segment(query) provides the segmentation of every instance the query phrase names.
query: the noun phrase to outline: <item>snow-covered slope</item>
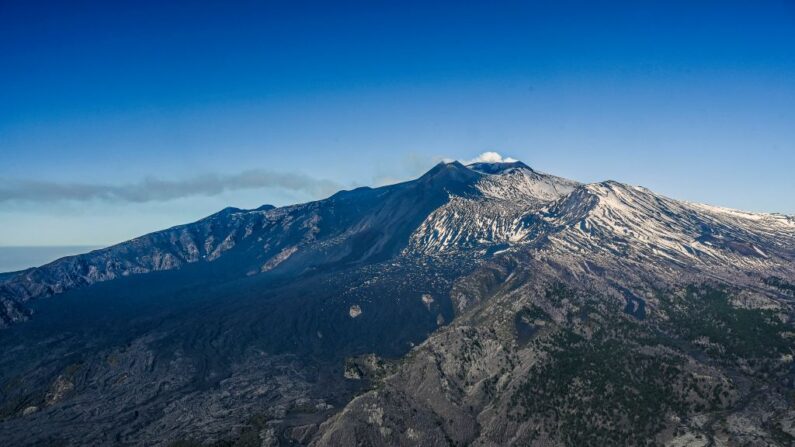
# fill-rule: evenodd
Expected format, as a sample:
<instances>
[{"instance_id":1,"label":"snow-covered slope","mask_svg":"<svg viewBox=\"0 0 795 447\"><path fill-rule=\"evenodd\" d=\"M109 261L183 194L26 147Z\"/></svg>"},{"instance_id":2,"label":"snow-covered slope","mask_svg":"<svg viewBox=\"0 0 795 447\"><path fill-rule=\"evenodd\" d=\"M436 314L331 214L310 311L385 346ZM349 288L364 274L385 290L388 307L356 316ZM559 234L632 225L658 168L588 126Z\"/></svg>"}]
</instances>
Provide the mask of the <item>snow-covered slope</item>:
<instances>
[{"instance_id":1,"label":"snow-covered slope","mask_svg":"<svg viewBox=\"0 0 795 447\"><path fill-rule=\"evenodd\" d=\"M509 163L500 168L490 163L482 172L487 173L474 184L480 194L472 196L452 196L450 201L430 214L413 235L408 250L429 254L449 253L464 249L497 247L501 250L517 247L530 246L557 253L615 256L621 259L647 262L674 263L680 266L734 268L765 270L784 268L795 259L795 219L785 215L752 213L675 200L658 195L645 188L609 181L583 185L573 181L538 173L520 163ZM477 170L484 166L470 166Z\"/></svg>"},{"instance_id":2,"label":"snow-covered slope","mask_svg":"<svg viewBox=\"0 0 795 447\"><path fill-rule=\"evenodd\" d=\"M477 163L467 167L481 174L474 186L478 194L462 196L451 196L450 201L430 214L412 236L411 242L407 250L422 253L437 253L459 249L484 248L502 244L516 243L527 239L532 232L537 230L536 214L546 205L571 193L580 184L570 180L536 172L520 162L510 163Z\"/></svg>"},{"instance_id":3,"label":"snow-covered slope","mask_svg":"<svg viewBox=\"0 0 795 447\"><path fill-rule=\"evenodd\" d=\"M795 229L792 218L779 215L746 213L669 199L656 194L644 188L609 181L583 186L550 206L542 218L551 226L548 235L550 249L573 251L577 253L607 254L640 261L657 262L673 262L683 266L735 267L749 269L766 269L784 265L793 259L795 243Z\"/></svg>"}]
</instances>

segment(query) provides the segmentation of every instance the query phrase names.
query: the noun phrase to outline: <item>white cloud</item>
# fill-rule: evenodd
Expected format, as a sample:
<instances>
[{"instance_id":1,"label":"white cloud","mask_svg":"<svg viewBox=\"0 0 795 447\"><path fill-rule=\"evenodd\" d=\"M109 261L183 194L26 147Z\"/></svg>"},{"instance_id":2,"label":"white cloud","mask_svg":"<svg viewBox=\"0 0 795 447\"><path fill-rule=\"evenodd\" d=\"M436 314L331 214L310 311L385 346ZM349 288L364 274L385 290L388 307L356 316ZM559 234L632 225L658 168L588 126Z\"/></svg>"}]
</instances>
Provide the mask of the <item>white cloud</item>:
<instances>
[{"instance_id":1,"label":"white cloud","mask_svg":"<svg viewBox=\"0 0 795 447\"><path fill-rule=\"evenodd\" d=\"M515 159L510 157L504 157L500 154L496 152L491 151L487 152L484 152L474 159L465 161L463 161L464 164L481 163L511 163L519 161Z\"/></svg>"},{"instance_id":2,"label":"white cloud","mask_svg":"<svg viewBox=\"0 0 795 447\"><path fill-rule=\"evenodd\" d=\"M83 201L97 200L136 203L159 202L195 196L215 196L228 191L247 190L265 188L280 188L285 190L303 192L318 198L325 197L341 189L342 185L332 181L314 178L300 173L283 173L257 169L253 169L234 174L207 174L180 180L168 180L153 178L147 178L135 183L117 185L82 183L66 183L31 180L15 180L0 178L0 203L11 202L38 202Z\"/></svg>"}]
</instances>

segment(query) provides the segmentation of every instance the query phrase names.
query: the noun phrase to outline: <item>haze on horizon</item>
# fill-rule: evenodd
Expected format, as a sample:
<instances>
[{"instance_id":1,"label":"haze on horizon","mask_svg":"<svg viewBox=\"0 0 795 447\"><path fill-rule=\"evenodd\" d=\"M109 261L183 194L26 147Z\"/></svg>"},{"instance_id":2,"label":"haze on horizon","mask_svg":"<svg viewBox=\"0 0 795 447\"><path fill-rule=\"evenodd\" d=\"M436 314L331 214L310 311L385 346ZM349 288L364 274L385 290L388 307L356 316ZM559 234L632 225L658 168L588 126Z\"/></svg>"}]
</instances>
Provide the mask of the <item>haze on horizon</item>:
<instances>
[{"instance_id":1,"label":"haze on horizon","mask_svg":"<svg viewBox=\"0 0 795 447\"><path fill-rule=\"evenodd\" d=\"M264 2L231 7L209 2L174 2L167 6L152 2L84 2L77 6L55 2L2 2L0 13L0 246L61 245L107 245L208 215L227 206L254 208L266 203L281 205L325 197L340 188L386 184L416 177L442 159L468 160L490 151L520 160L538 170L586 182L610 179L644 186L669 197L747 210L795 214L795 4L787 1L763 1L742 5L737 2L642 2L617 2L596 6L587 2L513 3L495 7L493 3L403 2L399 4L352 3Z\"/></svg>"}]
</instances>

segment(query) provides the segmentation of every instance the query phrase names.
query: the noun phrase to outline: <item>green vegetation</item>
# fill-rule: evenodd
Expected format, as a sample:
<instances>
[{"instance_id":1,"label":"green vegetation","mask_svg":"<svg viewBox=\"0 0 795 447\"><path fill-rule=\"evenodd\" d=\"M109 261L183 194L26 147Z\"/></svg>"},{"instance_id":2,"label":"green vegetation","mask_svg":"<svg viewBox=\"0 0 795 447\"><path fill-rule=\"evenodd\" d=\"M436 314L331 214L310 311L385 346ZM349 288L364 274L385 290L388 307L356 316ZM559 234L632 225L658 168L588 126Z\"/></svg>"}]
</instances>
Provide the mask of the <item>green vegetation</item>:
<instances>
[{"instance_id":1,"label":"green vegetation","mask_svg":"<svg viewBox=\"0 0 795 447\"><path fill-rule=\"evenodd\" d=\"M781 333L794 330L790 325L781 321L773 310L735 308L731 305L729 292L723 289L709 286L691 286L686 289L684 298L668 297L660 302L669 316L668 330L680 338L692 343L707 339L709 344L704 347L707 354L719 359L736 361L742 359L776 359L785 354L794 352L792 344L783 337Z\"/></svg>"},{"instance_id":2,"label":"green vegetation","mask_svg":"<svg viewBox=\"0 0 795 447\"><path fill-rule=\"evenodd\" d=\"M790 283L783 279L776 276L772 276L765 279L764 283L768 285L776 288L790 296L795 296L795 284Z\"/></svg>"},{"instance_id":3,"label":"green vegetation","mask_svg":"<svg viewBox=\"0 0 795 447\"><path fill-rule=\"evenodd\" d=\"M548 320L549 318L548 314L544 310L537 306L531 305L523 308L519 312L520 317L524 317L526 320L531 322L535 320Z\"/></svg>"},{"instance_id":4,"label":"green vegetation","mask_svg":"<svg viewBox=\"0 0 795 447\"><path fill-rule=\"evenodd\" d=\"M555 335L548 343L549 360L531 370L527 380L512 397L512 403L518 410L514 417L520 420L538 420L546 432L558 433L567 445L614 445L618 444L643 445L651 443L651 435L662 429L665 415L671 411L682 414L694 409L690 407L688 395L691 391L705 398L697 403L702 409L713 404L705 400L712 391L683 369L683 359L678 356L658 353L650 354L639 352L630 342L611 336L603 331L588 339L567 329Z\"/></svg>"},{"instance_id":5,"label":"green vegetation","mask_svg":"<svg viewBox=\"0 0 795 447\"><path fill-rule=\"evenodd\" d=\"M557 304L561 303L564 300L571 300L576 296L575 292L562 283L555 283L550 288L546 290L545 294L545 298L551 302Z\"/></svg>"},{"instance_id":6,"label":"green vegetation","mask_svg":"<svg viewBox=\"0 0 795 447\"><path fill-rule=\"evenodd\" d=\"M665 428L670 414L685 417L698 413L724 410L732 405L736 395L734 385L721 376L710 376L707 370L692 366L687 359L695 346L706 346L707 354L747 358L763 355L776 357L792 349L780 334L789 328L773 311L734 308L726 291L714 287L688 287L683 297L670 294L660 299L662 309L669 319L639 321L622 314L619 308L610 305L608 300L578 294L562 286L553 286L544 296L551 302L569 301L574 306L567 316L580 315L580 324L562 326L547 336L533 339L528 346L544 355L528 372L526 379L511 395L512 419L516 421L533 421L536 436L551 435L570 445L653 445L656 434ZM528 307L520 313L535 316L541 309ZM699 344L706 336L711 344ZM713 350L712 343L721 346Z\"/></svg>"}]
</instances>

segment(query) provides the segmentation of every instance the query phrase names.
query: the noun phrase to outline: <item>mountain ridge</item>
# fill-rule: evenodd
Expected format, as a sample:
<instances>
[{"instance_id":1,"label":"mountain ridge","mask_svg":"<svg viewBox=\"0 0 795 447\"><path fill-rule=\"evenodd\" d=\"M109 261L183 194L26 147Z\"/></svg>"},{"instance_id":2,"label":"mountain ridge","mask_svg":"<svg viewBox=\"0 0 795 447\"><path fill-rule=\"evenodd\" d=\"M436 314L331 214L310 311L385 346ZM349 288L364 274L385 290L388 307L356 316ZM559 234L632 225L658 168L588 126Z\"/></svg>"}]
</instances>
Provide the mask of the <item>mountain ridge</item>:
<instances>
[{"instance_id":1,"label":"mountain ridge","mask_svg":"<svg viewBox=\"0 0 795 447\"><path fill-rule=\"evenodd\" d=\"M0 426L7 441L24 446L38 443L164 445L179 441L304 445L526 444L569 445L687 441L688 436L748 442L748 429L773 445L783 445L795 415L787 406L787 390L795 386L795 367L791 367L795 288L795 219L789 216L742 212L670 199L643 188L610 181L584 184L533 170L522 162L464 164L440 163L415 180L377 188L362 187L303 204L247 210L227 208L202 219L26 271L0 282L0 346L7 354L0 363ZM601 406L583 383L603 383L602 394L629 388L639 396L667 396L647 403L654 413L635 407L628 394L613 395L615 413ZM780 425L735 421L760 414ZM595 366L587 369L576 359L591 358ZM632 373L633 369L655 378L651 383ZM544 413L542 404L561 409L553 414ZM710 415L710 424L698 422L703 411ZM785 403L760 410L765 401ZM625 357L603 356L612 349Z\"/></svg>"},{"instance_id":2,"label":"mountain ridge","mask_svg":"<svg viewBox=\"0 0 795 447\"><path fill-rule=\"evenodd\" d=\"M391 186L341 191L323 200L276 208L269 204L250 210L229 207L193 223L180 225L143 236L83 255L68 257L5 279L0 285L0 301L4 310L0 315L0 327L28 318L30 313L23 303L28 300L54 295L73 287L80 287L126 275L179 268L187 263L216 259L225 251L230 249L242 219L247 218L245 233L261 222L251 218L268 211L310 208L326 201L343 201L349 198L404 188L408 185L420 186L459 197L476 193L468 187L479 181L479 193L502 199L542 202L550 202L557 198L581 203L551 204L551 216L568 206L588 206L583 202L609 198L618 190L631 194L633 190L642 191L660 203L686 205L707 215L722 213L732 216L745 216L756 221L763 220L786 229L795 228L795 218L784 214L748 212L678 200L663 198L642 187L627 185L613 180L584 184L537 172L522 162L477 162L466 166L457 161L440 163L417 179ZM295 253L290 247L271 254L269 270L280 264ZM52 271L65 264L71 264L72 274L56 273L49 283L39 273L43 270ZM506 189L506 182L494 181L489 176L501 177L518 173L525 184L521 185L514 179ZM126 255L137 246L149 251L133 259L117 260L114 254ZM505 238L520 237L521 229L503 230ZM525 208L512 214L514 220L524 217L517 214L529 214ZM750 245L745 247L748 254L753 254L757 251ZM92 254L97 258L93 261L84 260ZM511 223L500 222L499 226L506 227ZM219 224L227 225L216 233ZM468 235L474 239L483 235ZM587 227L590 221L582 223Z\"/></svg>"}]
</instances>

